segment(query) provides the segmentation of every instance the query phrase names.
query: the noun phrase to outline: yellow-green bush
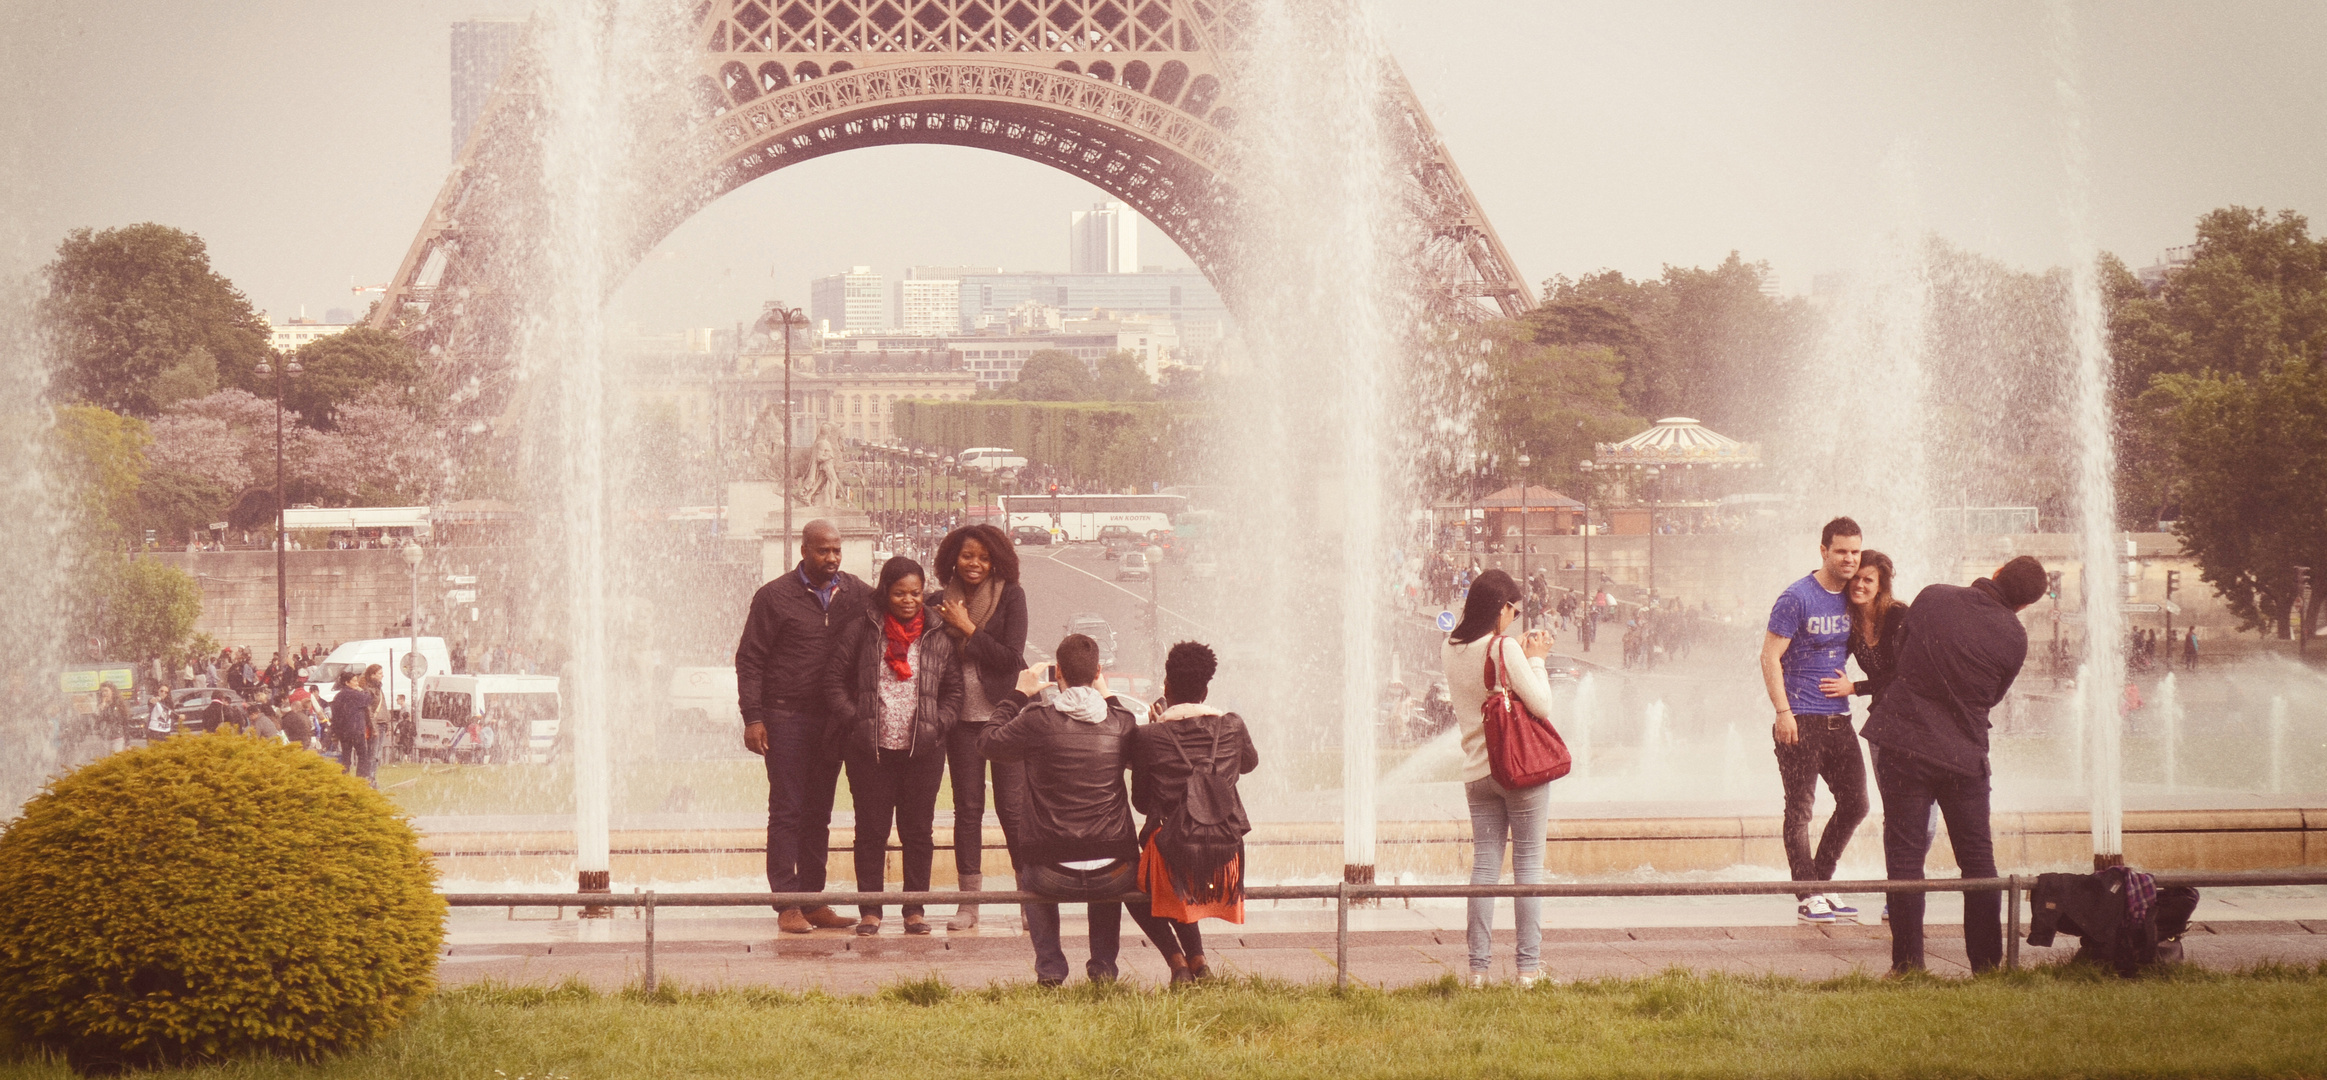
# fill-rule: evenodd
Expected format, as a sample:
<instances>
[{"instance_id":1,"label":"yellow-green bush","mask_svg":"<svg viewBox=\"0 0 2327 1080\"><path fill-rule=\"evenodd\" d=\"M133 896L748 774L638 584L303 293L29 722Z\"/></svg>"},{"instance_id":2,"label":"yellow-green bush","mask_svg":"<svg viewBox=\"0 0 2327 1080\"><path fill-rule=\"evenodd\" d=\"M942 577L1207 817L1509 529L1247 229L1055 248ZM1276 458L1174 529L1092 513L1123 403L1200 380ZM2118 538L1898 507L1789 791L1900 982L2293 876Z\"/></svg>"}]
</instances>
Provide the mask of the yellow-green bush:
<instances>
[{"instance_id":1,"label":"yellow-green bush","mask_svg":"<svg viewBox=\"0 0 2327 1080\"><path fill-rule=\"evenodd\" d=\"M0 837L0 1020L19 1041L50 1047L87 1068L186 1062L265 1053L310 1058L362 1045L392 1029L432 988L445 908L414 830L380 794L309 751L257 738L215 735L177 738L103 759L53 782Z\"/></svg>"}]
</instances>

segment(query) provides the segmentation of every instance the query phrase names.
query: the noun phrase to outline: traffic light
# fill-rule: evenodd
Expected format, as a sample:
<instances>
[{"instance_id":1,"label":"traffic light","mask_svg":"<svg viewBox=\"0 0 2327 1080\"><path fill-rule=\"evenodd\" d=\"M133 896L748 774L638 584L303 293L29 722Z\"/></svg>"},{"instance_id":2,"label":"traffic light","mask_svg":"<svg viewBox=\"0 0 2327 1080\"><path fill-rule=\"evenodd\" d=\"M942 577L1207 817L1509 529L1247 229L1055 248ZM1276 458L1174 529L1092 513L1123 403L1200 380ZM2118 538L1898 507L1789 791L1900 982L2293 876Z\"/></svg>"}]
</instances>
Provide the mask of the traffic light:
<instances>
[{"instance_id":1,"label":"traffic light","mask_svg":"<svg viewBox=\"0 0 2327 1080\"><path fill-rule=\"evenodd\" d=\"M2047 594L2050 599L2058 600L2061 596L2062 572L2056 570L2047 572L2048 585Z\"/></svg>"},{"instance_id":2,"label":"traffic light","mask_svg":"<svg viewBox=\"0 0 2327 1080\"><path fill-rule=\"evenodd\" d=\"M2306 595L2309 591L2311 569L2306 566L2293 566L2295 578L2294 583L2297 596Z\"/></svg>"},{"instance_id":3,"label":"traffic light","mask_svg":"<svg viewBox=\"0 0 2327 1080\"><path fill-rule=\"evenodd\" d=\"M2169 569L2165 576L2165 595L2169 600L2178 589L2179 571Z\"/></svg>"}]
</instances>

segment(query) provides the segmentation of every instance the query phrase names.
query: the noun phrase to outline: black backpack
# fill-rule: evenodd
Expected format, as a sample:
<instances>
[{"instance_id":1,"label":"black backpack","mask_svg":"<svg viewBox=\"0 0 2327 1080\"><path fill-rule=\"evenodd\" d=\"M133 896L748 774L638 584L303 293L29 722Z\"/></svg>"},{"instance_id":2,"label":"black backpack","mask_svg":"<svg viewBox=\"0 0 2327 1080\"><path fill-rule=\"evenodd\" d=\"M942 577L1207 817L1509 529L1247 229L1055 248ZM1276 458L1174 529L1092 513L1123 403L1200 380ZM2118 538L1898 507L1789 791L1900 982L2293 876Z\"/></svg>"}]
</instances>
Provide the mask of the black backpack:
<instances>
[{"instance_id":1,"label":"black backpack","mask_svg":"<svg viewBox=\"0 0 2327 1080\"><path fill-rule=\"evenodd\" d=\"M1195 767L1184 742L1175 736L1173 741L1189 771L1180 804L1164 818L1154 838L1177 894L1188 904L1241 900L1241 880L1223 881L1225 868L1242 854L1241 837L1249 830L1238 794L1236 774L1219 772L1218 757L1226 724L1215 726L1204 769Z\"/></svg>"}]
</instances>

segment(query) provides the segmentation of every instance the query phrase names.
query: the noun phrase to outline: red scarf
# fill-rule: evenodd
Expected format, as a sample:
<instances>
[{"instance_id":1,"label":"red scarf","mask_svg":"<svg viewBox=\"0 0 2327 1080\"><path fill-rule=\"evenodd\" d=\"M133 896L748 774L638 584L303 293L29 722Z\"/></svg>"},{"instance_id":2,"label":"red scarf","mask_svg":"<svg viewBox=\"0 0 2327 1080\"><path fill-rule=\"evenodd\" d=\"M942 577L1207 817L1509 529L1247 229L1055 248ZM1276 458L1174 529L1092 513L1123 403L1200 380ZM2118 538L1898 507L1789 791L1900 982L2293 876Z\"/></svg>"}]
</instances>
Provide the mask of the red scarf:
<instances>
[{"instance_id":1,"label":"red scarf","mask_svg":"<svg viewBox=\"0 0 2327 1080\"><path fill-rule=\"evenodd\" d=\"M925 624L925 611L919 611L909 624L900 622L892 613L884 615L884 658L890 670L899 681L911 679L913 675L910 659L911 648L922 635Z\"/></svg>"}]
</instances>

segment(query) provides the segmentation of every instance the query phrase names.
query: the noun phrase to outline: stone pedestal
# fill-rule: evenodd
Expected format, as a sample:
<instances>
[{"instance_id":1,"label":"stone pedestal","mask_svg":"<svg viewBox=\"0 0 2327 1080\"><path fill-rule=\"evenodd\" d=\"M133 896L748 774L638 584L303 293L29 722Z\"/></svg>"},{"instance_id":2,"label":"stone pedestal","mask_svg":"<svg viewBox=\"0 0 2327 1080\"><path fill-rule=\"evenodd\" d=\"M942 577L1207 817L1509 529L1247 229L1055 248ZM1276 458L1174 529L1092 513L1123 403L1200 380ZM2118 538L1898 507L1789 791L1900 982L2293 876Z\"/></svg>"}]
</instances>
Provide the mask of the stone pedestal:
<instances>
[{"instance_id":1,"label":"stone pedestal","mask_svg":"<svg viewBox=\"0 0 2327 1080\"><path fill-rule=\"evenodd\" d=\"M791 508L792 534L784 535L784 497L770 481L730 482L727 515L731 536L756 536L761 544L763 581L770 580L794 567L799 559L799 533L810 521L821 519L832 522L840 532L843 551L842 570L870 583L879 571L873 560L880 534L866 513L848 506L810 505L795 501Z\"/></svg>"}]
</instances>

